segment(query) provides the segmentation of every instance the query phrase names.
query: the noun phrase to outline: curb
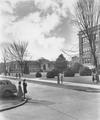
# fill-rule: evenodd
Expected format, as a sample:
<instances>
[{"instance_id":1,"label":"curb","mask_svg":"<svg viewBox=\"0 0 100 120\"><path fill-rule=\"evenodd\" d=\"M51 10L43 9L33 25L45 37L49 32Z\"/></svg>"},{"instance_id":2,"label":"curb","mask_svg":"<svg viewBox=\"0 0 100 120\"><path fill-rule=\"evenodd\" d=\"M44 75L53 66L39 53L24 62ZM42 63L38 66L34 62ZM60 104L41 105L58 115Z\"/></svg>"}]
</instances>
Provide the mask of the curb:
<instances>
[{"instance_id":1,"label":"curb","mask_svg":"<svg viewBox=\"0 0 100 120\"><path fill-rule=\"evenodd\" d=\"M100 93L100 89L92 88L92 89L88 87L85 89L84 90L85 87L78 86L70 85L65 84L67 85L63 84L62 85L60 84L49 82L48 82L44 81L46 82L42 81L30 80L26 78L26 80L27 82L39 84L51 86L52 84L53 87L66 88L67 87L69 89L80 91L86 92L99 93ZM14 77L10 78L11 79L15 79L13 80L19 81ZM9 79L9 77L5 77L8 78ZM22 79L23 79L23 78L22 77ZM75 87L76 87L76 88L75 89Z\"/></svg>"},{"instance_id":2,"label":"curb","mask_svg":"<svg viewBox=\"0 0 100 120\"><path fill-rule=\"evenodd\" d=\"M99 93L100 93L100 89L92 88L93 89L86 87L88 88L76 86L71 85L59 84L48 82L36 81L32 80L28 80L26 79L27 82L38 84L46 85L56 87L67 89L75 90L85 92Z\"/></svg>"},{"instance_id":3,"label":"curb","mask_svg":"<svg viewBox=\"0 0 100 120\"><path fill-rule=\"evenodd\" d=\"M8 110L13 109L20 106L25 105L23 104L27 103L28 99L26 99L20 103L16 105L13 105L13 106L2 109L0 109L0 113L1 112Z\"/></svg>"}]
</instances>

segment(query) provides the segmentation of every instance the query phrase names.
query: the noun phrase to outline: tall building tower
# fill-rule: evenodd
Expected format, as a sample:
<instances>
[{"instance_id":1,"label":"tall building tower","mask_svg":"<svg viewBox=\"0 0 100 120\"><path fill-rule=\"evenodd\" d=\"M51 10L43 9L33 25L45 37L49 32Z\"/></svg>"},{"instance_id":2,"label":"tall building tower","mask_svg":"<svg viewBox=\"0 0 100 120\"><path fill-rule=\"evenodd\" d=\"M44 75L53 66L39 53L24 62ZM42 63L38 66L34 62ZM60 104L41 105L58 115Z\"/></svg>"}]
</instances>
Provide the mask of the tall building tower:
<instances>
[{"instance_id":1,"label":"tall building tower","mask_svg":"<svg viewBox=\"0 0 100 120\"><path fill-rule=\"evenodd\" d=\"M93 56L92 56L90 47L89 42L89 40L88 40L86 35L82 33L84 32L80 31L78 35L79 35L79 55L80 63L85 65L88 66L92 66L94 62ZM96 53L98 64L100 64L100 25L98 26L96 26L90 29L94 30L93 31L93 33L96 37L95 45L96 47Z\"/></svg>"}]
</instances>

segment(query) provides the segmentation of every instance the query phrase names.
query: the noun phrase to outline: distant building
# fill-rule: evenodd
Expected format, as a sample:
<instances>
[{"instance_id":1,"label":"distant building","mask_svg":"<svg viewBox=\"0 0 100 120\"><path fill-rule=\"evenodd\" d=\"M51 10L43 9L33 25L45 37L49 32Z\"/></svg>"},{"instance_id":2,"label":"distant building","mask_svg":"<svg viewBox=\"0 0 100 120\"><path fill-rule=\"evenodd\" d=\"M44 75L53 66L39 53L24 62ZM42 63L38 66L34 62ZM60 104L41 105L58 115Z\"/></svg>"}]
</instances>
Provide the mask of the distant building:
<instances>
[{"instance_id":1,"label":"distant building","mask_svg":"<svg viewBox=\"0 0 100 120\"><path fill-rule=\"evenodd\" d=\"M51 70L54 69L54 61L50 61L46 59L42 58L43 59L40 59L36 61L24 61L26 62L29 69L29 72L36 72L41 71L46 72ZM6 69L8 73L9 71L12 72L20 72L21 70L20 71L20 67L18 63L19 62L13 61L12 62L8 62L6 66ZM3 69L3 64L4 63L0 64L1 68L0 67L1 72L2 72L4 68Z\"/></svg>"},{"instance_id":2,"label":"distant building","mask_svg":"<svg viewBox=\"0 0 100 120\"><path fill-rule=\"evenodd\" d=\"M79 57L77 56L73 56L72 59L72 63L79 63Z\"/></svg>"},{"instance_id":3,"label":"distant building","mask_svg":"<svg viewBox=\"0 0 100 120\"><path fill-rule=\"evenodd\" d=\"M90 47L89 42L86 35L85 36L81 30L79 33L79 55L80 63L86 65L93 65L94 61L93 56L92 56ZM96 52L98 64L100 64L100 25L98 26L96 26L90 29L93 29L93 32L96 37L96 44L95 42L96 48Z\"/></svg>"},{"instance_id":4,"label":"distant building","mask_svg":"<svg viewBox=\"0 0 100 120\"><path fill-rule=\"evenodd\" d=\"M43 59L40 59L36 61L27 61L28 67L29 65L29 70L30 72L34 72L41 71L46 72L51 70L54 69L54 62L52 61L50 61L46 59L42 58Z\"/></svg>"},{"instance_id":5,"label":"distant building","mask_svg":"<svg viewBox=\"0 0 100 120\"><path fill-rule=\"evenodd\" d=\"M0 73L3 73L4 71L4 63L0 63Z\"/></svg>"},{"instance_id":6,"label":"distant building","mask_svg":"<svg viewBox=\"0 0 100 120\"><path fill-rule=\"evenodd\" d=\"M71 67L75 64L73 63L79 63L79 57L77 56L73 56L71 59L71 61L68 61L68 66Z\"/></svg>"}]
</instances>

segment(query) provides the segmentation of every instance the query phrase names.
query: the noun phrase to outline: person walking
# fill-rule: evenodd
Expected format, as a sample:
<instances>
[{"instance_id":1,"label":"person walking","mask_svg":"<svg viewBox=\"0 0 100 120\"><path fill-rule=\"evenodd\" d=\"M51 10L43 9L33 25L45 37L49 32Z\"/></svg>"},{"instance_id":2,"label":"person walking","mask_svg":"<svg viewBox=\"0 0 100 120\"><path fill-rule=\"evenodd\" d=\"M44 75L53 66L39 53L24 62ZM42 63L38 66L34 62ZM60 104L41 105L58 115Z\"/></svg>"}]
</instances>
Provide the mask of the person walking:
<instances>
[{"instance_id":1,"label":"person walking","mask_svg":"<svg viewBox=\"0 0 100 120\"><path fill-rule=\"evenodd\" d=\"M18 93L17 94L18 98L22 99L23 93L21 85L21 81L19 81L18 84Z\"/></svg>"},{"instance_id":2,"label":"person walking","mask_svg":"<svg viewBox=\"0 0 100 120\"><path fill-rule=\"evenodd\" d=\"M61 76L61 84L63 84L63 82L64 74L62 72L60 78Z\"/></svg>"},{"instance_id":3,"label":"person walking","mask_svg":"<svg viewBox=\"0 0 100 120\"><path fill-rule=\"evenodd\" d=\"M60 84L60 77L58 72L57 79L57 83Z\"/></svg>"},{"instance_id":4,"label":"person walking","mask_svg":"<svg viewBox=\"0 0 100 120\"><path fill-rule=\"evenodd\" d=\"M95 80L95 73L96 72L92 71L92 79L93 83Z\"/></svg>"},{"instance_id":5,"label":"person walking","mask_svg":"<svg viewBox=\"0 0 100 120\"><path fill-rule=\"evenodd\" d=\"M19 74L19 80L21 78L21 74L19 72L18 76Z\"/></svg>"},{"instance_id":6,"label":"person walking","mask_svg":"<svg viewBox=\"0 0 100 120\"><path fill-rule=\"evenodd\" d=\"M25 95L27 92L27 84L25 78L23 81L23 88L24 96L24 100L26 98Z\"/></svg>"},{"instance_id":7,"label":"person walking","mask_svg":"<svg viewBox=\"0 0 100 120\"><path fill-rule=\"evenodd\" d=\"M96 75L96 83L100 82L99 81L99 76L97 72L96 71L95 77Z\"/></svg>"},{"instance_id":8,"label":"person walking","mask_svg":"<svg viewBox=\"0 0 100 120\"><path fill-rule=\"evenodd\" d=\"M18 76L18 75L16 72L16 80Z\"/></svg>"}]
</instances>

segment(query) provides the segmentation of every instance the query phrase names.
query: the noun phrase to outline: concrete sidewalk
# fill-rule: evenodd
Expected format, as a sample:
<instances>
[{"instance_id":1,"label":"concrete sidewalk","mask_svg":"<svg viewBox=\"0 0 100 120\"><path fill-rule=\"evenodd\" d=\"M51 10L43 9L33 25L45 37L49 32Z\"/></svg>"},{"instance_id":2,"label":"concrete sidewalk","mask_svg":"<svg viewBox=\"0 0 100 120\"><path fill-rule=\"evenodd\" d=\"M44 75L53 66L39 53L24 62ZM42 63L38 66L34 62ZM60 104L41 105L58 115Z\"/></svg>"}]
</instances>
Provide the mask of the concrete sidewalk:
<instances>
[{"instance_id":1,"label":"concrete sidewalk","mask_svg":"<svg viewBox=\"0 0 100 120\"><path fill-rule=\"evenodd\" d=\"M55 85L57 88L57 86L60 87L68 88L82 91L95 92L100 92L100 85L98 84L89 84L79 83L67 82L63 82L63 84L57 84L57 81L53 80L55 81L51 80L46 79L48 80L44 80L40 78L30 78L22 77L21 80L26 79L27 81L37 83L49 85ZM15 78L17 77L10 76L6 76L7 77L6 78L10 79L19 80ZM4 76L2 76L2 77L6 77Z\"/></svg>"},{"instance_id":2,"label":"concrete sidewalk","mask_svg":"<svg viewBox=\"0 0 100 120\"><path fill-rule=\"evenodd\" d=\"M34 79L30 78L24 78L24 77L21 79L26 79L27 81L32 80L30 81L37 82L46 84L50 84L55 85L59 87L70 88L71 89L83 91L90 92L100 92L100 85L96 84L89 84L79 83L67 82L63 82L63 84L57 84L57 81L49 80L44 80L40 78L32 78Z\"/></svg>"},{"instance_id":3,"label":"concrete sidewalk","mask_svg":"<svg viewBox=\"0 0 100 120\"><path fill-rule=\"evenodd\" d=\"M0 99L0 112L1 112L15 108L20 106L26 103L27 101L27 99L23 100L15 99Z\"/></svg>"}]
</instances>

